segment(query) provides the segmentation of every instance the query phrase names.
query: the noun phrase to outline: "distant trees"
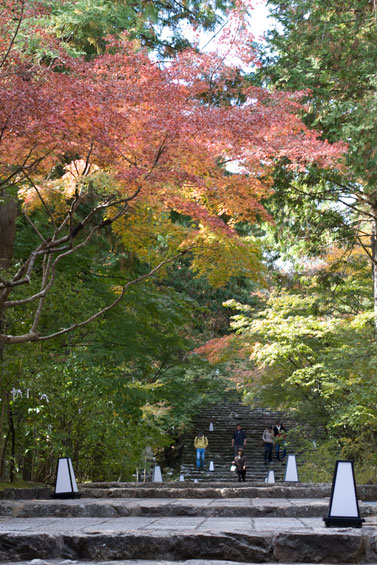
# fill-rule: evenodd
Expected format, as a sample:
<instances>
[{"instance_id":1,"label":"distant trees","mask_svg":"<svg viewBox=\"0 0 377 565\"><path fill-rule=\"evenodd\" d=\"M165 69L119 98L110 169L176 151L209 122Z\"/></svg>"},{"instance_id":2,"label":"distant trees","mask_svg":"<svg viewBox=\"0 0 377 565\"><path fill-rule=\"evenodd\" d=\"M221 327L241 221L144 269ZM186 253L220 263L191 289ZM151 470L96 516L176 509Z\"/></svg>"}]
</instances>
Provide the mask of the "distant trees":
<instances>
[{"instance_id":1,"label":"distant trees","mask_svg":"<svg viewBox=\"0 0 377 565\"><path fill-rule=\"evenodd\" d=\"M347 143L346 166L342 171L332 169L324 171L313 168L301 177L280 175L275 185L277 189L276 218L293 227L302 239L306 238L311 252L326 234L343 247L362 246L370 260L373 274L375 322L377 328L377 249L376 236L377 230L376 169L376 78L375 65L376 47L374 39L376 30L375 5L368 0L344 1L332 0L328 2L300 0L284 1L269 0L268 4L279 25L267 34L268 49L263 54L262 75L273 88L285 90L307 89L305 111L302 118L308 126L318 128L330 142L342 140ZM303 211L295 214L301 206Z\"/></svg>"}]
</instances>

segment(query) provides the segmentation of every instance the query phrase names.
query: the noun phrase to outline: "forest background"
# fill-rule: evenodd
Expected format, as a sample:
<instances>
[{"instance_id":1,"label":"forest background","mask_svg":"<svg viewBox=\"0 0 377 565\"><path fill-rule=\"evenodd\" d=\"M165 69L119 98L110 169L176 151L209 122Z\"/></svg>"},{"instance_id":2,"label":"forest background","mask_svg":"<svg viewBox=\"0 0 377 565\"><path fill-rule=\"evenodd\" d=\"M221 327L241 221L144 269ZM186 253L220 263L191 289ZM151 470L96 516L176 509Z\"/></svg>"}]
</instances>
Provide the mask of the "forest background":
<instances>
[{"instance_id":1,"label":"forest background","mask_svg":"<svg viewBox=\"0 0 377 565\"><path fill-rule=\"evenodd\" d=\"M147 447L159 454L182 436L201 407L237 389L248 402L291 412L306 424L291 435L306 453L305 477L311 480L328 480L335 456L355 458L359 480L376 480L376 430L377 216L375 118L376 91L375 50L376 13L373 1L268 1L276 25L261 42L250 36L251 2L226 0L170 2L87 0L42 1L0 0L0 78L0 478L50 481L59 455L71 455L79 479L128 479L144 465ZM218 42L216 52L198 48L198 33L205 31Z\"/></svg>"}]
</instances>

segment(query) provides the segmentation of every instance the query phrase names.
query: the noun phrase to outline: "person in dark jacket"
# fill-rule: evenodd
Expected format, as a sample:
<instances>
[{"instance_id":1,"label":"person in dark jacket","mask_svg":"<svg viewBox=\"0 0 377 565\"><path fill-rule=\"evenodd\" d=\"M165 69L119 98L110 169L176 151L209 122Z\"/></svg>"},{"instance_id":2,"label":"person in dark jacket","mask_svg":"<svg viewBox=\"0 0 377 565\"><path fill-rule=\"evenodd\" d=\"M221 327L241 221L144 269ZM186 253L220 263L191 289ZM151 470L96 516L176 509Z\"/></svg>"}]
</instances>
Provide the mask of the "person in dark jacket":
<instances>
[{"instance_id":1,"label":"person in dark jacket","mask_svg":"<svg viewBox=\"0 0 377 565\"><path fill-rule=\"evenodd\" d=\"M245 482L246 478L246 459L244 455L244 452L242 448L239 448L236 456L234 459L233 464L236 465L236 469L238 477L238 481L241 482L241 480Z\"/></svg>"},{"instance_id":2,"label":"person in dark jacket","mask_svg":"<svg viewBox=\"0 0 377 565\"><path fill-rule=\"evenodd\" d=\"M237 424L236 429L233 434L232 441L232 447L234 450L234 456L236 456L239 448L245 449L244 448L246 445L246 433L244 429L242 428L241 424Z\"/></svg>"},{"instance_id":3,"label":"person in dark jacket","mask_svg":"<svg viewBox=\"0 0 377 565\"><path fill-rule=\"evenodd\" d=\"M274 436L275 449L276 459L280 461L286 457L286 436L287 430L281 422L277 422L273 428ZM282 457L280 457L280 449L283 448Z\"/></svg>"}]
</instances>

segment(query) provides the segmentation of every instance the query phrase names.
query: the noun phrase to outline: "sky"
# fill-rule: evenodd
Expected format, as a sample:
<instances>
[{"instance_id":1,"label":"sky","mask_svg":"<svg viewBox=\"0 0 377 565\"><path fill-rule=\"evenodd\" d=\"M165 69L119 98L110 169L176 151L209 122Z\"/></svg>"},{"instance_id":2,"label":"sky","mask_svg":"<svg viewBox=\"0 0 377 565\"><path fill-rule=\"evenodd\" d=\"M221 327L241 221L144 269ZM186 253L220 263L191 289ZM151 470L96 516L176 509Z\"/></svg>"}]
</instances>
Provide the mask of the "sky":
<instances>
[{"instance_id":1,"label":"sky","mask_svg":"<svg viewBox=\"0 0 377 565\"><path fill-rule=\"evenodd\" d=\"M240 59L236 53L237 49L237 42L235 43L236 49L230 48L228 43L223 43L222 36L224 26L219 27L215 32L205 32L201 31L198 36L193 30L191 26L185 26L185 34L192 43L194 33L199 49L203 53L208 53L216 51L219 54L225 55L226 63L240 68L246 73L251 71L254 67L254 62L246 63L245 60ZM263 41L263 36L266 31L274 26L274 20L271 16L269 19L269 11L266 5L266 0L256 0L253 9L248 17L249 29L257 42ZM232 30L232 25L228 19L225 29Z\"/></svg>"},{"instance_id":2,"label":"sky","mask_svg":"<svg viewBox=\"0 0 377 565\"><path fill-rule=\"evenodd\" d=\"M258 0L255 2L255 6L251 13L249 20L251 30L253 33L256 41L259 41L264 33L268 29L272 27L272 18L268 19L269 12L264 0ZM200 47L202 48L205 44L209 42L214 35L212 31L212 33L201 33Z\"/></svg>"},{"instance_id":3,"label":"sky","mask_svg":"<svg viewBox=\"0 0 377 565\"><path fill-rule=\"evenodd\" d=\"M252 30L254 34L256 40L258 41L266 30L272 27L272 18L268 19L268 14L269 12L265 2L263 0L259 0L256 4L251 14L250 22Z\"/></svg>"},{"instance_id":4,"label":"sky","mask_svg":"<svg viewBox=\"0 0 377 565\"><path fill-rule=\"evenodd\" d=\"M269 29L273 27L273 19L268 17L269 12L266 5L266 0L256 0L254 7L250 14L249 20L250 28L254 36L255 41L260 41L264 33ZM181 24L181 29L186 37L192 41L194 34L199 43L199 51L209 52L217 49L216 40L218 38L220 29L214 32L205 32L201 31L198 38L197 34L189 24ZM171 28L166 27L166 39L171 35ZM164 34L161 35L164 39Z\"/></svg>"}]
</instances>

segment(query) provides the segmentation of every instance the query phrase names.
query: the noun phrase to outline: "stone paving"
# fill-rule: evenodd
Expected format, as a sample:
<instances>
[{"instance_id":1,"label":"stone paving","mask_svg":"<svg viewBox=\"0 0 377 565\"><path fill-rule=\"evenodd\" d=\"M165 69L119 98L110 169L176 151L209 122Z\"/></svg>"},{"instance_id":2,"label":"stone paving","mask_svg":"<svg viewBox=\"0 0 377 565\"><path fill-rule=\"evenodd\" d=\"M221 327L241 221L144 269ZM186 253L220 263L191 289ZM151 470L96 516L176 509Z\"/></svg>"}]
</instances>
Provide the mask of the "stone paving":
<instances>
[{"instance_id":1,"label":"stone paving","mask_svg":"<svg viewBox=\"0 0 377 565\"><path fill-rule=\"evenodd\" d=\"M70 533L98 534L103 533L121 533L135 531L153 531L218 532L231 533L269 532L273 533L281 530L281 518L251 518L247 517L225 518L212 517L208 518L198 517L180 517L178 521L176 517L153 518L143 517L97 518L0 518L0 534L24 532L35 534L46 533L54 535L63 535ZM284 518L284 531L291 530L317 531L325 528L322 518ZM366 525L377 526L377 518L367 518Z\"/></svg>"},{"instance_id":2,"label":"stone paving","mask_svg":"<svg viewBox=\"0 0 377 565\"><path fill-rule=\"evenodd\" d=\"M14 563L14 565L177 565L177 563L180 565L239 565L239 563L233 561L215 560L206 560L202 559L194 560L187 560L176 562L177 561L157 560L134 560L100 561L92 562L94 561L59 560L49 560L35 559L31 561L25 561ZM248 562L243 565L257 565L257 564ZM292 563L286 563L283 565L295 565ZM345 565L347 564L338 563L338 565ZM307 563L306 565L315 565L313 564Z\"/></svg>"},{"instance_id":3,"label":"stone paving","mask_svg":"<svg viewBox=\"0 0 377 565\"><path fill-rule=\"evenodd\" d=\"M237 562L252 563L256 562L275 563L311 563L314 555L314 563L338 563L347 555L347 563L377 563L377 517L367 517L365 525L361 529L343 528L325 528L322 518L241 517L152 517L130 516L129 517L107 518L42 517L24 518L2 517L0 521L0 563L34 558L33 565L41 565L41 560L50 558L61 559L60 563L78 560L81 565L86 561L107 562L117 558L117 565L128 559L154 559L163 563L167 560L181 561L199 555L203 557L198 563L208 562L213 565L212 559L233 559Z\"/></svg>"},{"instance_id":4,"label":"stone paving","mask_svg":"<svg viewBox=\"0 0 377 565\"><path fill-rule=\"evenodd\" d=\"M265 487L224 488L221 484L216 488L217 496L211 497L213 489L161 486L158 497L158 485L150 485L151 498L129 497L84 498L67 500L20 500L16 498L0 500L0 565L9 562L19 565L98 565L173 565L178 562L187 565L222 565L268 563L321 563L377 563L377 506L376 501L360 502L360 513L366 520L362 528L326 528L322 518L327 514L328 496L321 496L329 487L314 485L277 485ZM108 485L107 492L114 494L119 488ZM374 491L364 489L364 496L370 498ZM133 492L149 490L137 486ZM86 490L94 493L98 486ZM262 496L250 497L251 492ZM317 493L317 497L307 495Z\"/></svg>"}]
</instances>

